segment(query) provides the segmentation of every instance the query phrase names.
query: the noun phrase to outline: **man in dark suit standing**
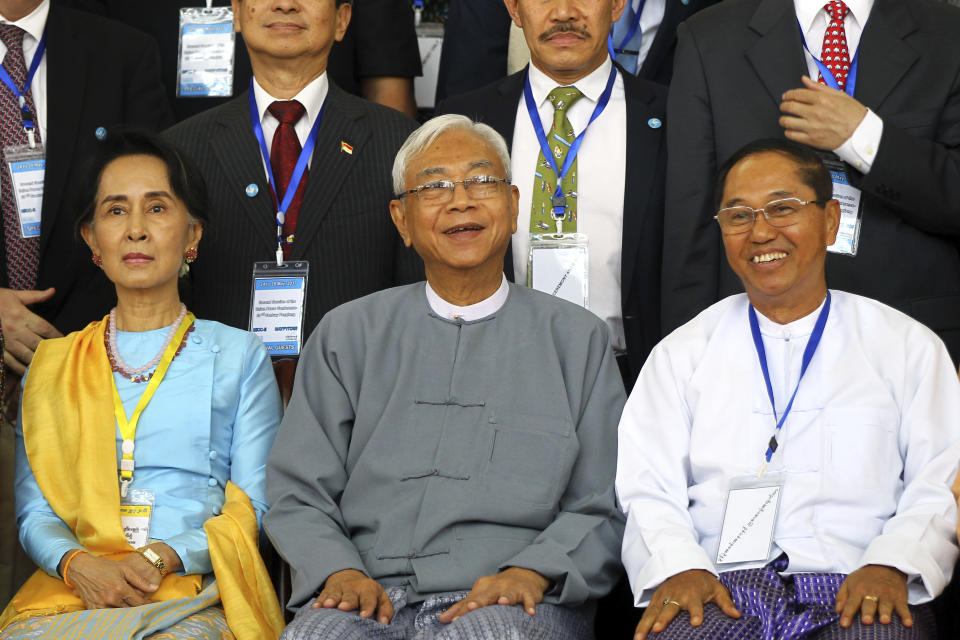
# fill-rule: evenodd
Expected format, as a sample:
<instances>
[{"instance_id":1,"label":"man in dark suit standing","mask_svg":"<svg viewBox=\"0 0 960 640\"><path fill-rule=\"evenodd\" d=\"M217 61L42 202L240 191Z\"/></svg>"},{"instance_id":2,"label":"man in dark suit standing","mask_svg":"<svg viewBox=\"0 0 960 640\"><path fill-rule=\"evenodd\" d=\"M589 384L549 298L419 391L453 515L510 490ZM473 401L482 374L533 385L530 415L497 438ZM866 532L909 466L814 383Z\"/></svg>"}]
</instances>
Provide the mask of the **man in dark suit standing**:
<instances>
[{"instance_id":1,"label":"man in dark suit standing","mask_svg":"<svg viewBox=\"0 0 960 640\"><path fill-rule=\"evenodd\" d=\"M576 200L576 225L563 222L563 231L586 234L589 257L589 309L608 322L626 386L630 387L648 353L660 337L659 314L659 289L665 155L664 132L665 88L627 74L613 64L607 52L607 33L624 8L625 0L606 0L583 6L573 3L551 3L546 7L530 0L505 0L514 22L522 28L532 56L529 68L476 91L449 99L438 107L441 113L460 113L488 123L504 136L511 148L514 182L521 192L518 228L506 257L506 274L520 283L526 283L531 236L553 230L552 223L542 215L543 194L555 191L556 174L547 174L533 119L538 118L552 139L551 122L555 122L563 105L556 107L551 95L572 86L581 96L559 100L572 102L564 111L575 136L583 135L575 165L561 182L569 200ZM535 108L530 112L524 94L527 85Z\"/></svg>"},{"instance_id":2,"label":"man in dark suit standing","mask_svg":"<svg viewBox=\"0 0 960 640\"><path fill-rule=\"evenodd\" d=\"M390 169L395 152L416 124L400 113L347 94L327 79L327 61L332 45L343 37L351 16L351 5L343 0L273 2L266 0L233 0L235 28L244 37L253 69L252 88L230 102L184 121L168 131L168 136L195 160L203 172L211 196L210 227L192 271L192 308L197 315L247 329L249 322L253 262L273 260L279 248L285 261L309 261L302 341L327 311L351 299L400 283L422 279L422 267L412 251L405 249L389 218L388 205L392 197ZM294 169L304 147L315 146L299 184ZM270 184L277 185L276 199Z\"/></svg>"},{"instance_id":3,"label":"man in dark suit standing","mask_svg":"<svg viewBox=\"0 0 960 640\"><path fill-rule=\"evenodd\" d=\"M663 277L664 330L675 328L718 299L741 289L734 275L725 265L711 201L712 180L716 167L742 145L757 138L782 135L827 153L837 162L834 178L849 197L846 246L827 257L828 285L877 299L908 313L934 330L946 343L955 361L960 357L960 38L960 11L944 3L927 0L848 0L844 3L815 0L727 0L681 24L673 84L668 111L670 119L667 215ZM838 89L817 83L825 74ZM857 228L855 201L859 195L861 217ZM822 73L814 57L822 59L826 73Z\"/></svg>"},{"instance_id":4,"label":"man in dark suit standing","mask_svg":"<svg viewBox=\"0 0 960 640\"><path fill-rule=\"evenodd\" d=\"M106 314L114 300L114 292L73 233L74 207L70 194L77 171L96 143L95 133L121 123L158 130L173 122L160 80L158 47L149 38L118 23L53 5L47 0L5 0L0 3L0 50L9 81L0 85L0 125L4 162L0 169L4 235L2 242L3 267L0 271L0 321L5 339L4 359L8 374L8 397L17 398L16 377L24 372L41 340L73 331ZM32 568L18 547L13 510L13 429L6 423L0 429L0 607L6 602ZM29 146L31 135L35 146L32 157L45 159L45 171L32 177L43 184L42 199L38 207L22 194L19 208L7 162L14 159L11 147ZM39 210L39 219L31 222L30 209ZM24 110L17 105L22 94Z\"/></svg>"}]
</instances>

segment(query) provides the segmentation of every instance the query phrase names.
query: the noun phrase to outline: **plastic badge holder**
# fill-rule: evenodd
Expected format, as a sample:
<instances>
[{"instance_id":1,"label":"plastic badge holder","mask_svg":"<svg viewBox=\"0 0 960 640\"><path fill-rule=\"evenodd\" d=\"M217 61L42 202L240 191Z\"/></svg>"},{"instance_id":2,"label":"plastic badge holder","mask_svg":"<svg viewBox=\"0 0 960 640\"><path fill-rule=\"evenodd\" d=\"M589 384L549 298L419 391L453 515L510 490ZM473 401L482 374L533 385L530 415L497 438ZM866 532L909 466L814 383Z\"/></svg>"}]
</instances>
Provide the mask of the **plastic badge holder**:
<instances>
[{"instance_id":1,"label":"plastic badge holder","mask_svg":"<svg viewBox=\"0 0 960 640\"><path fill-rule=\"evenodd\" d=\"M178 55L177 97L230 97L233 93L234 56L235 35L233 27L233 13L231 7L208 7L204 8L181 8Z\"/></svg>"},{"instance_id":2,"label":"plastic badge holder","mask_svg":"<svg viewBox=\"0 0 960 640\"><path fill-rule=\"evenodd\" d=\"M308 261L288 261L278 265L275 260L254 263L251 293L250 322L249 328L264 342L270 355L277 357L298 357L302 344L303 326L309 266Z\"/></svg>"}]
</instances>

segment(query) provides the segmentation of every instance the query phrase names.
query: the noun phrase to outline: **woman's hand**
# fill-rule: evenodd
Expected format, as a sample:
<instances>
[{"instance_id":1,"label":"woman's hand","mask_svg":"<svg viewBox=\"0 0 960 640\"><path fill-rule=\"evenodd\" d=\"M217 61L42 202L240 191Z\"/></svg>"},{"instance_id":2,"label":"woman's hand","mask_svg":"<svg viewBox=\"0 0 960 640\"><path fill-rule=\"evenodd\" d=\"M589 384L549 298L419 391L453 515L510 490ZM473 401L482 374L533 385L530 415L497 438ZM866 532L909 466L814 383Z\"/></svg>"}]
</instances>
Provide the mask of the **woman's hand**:
<instances>
[{"instance_id":1,"label":"woman's hand","mask_svg":"<svg viewBox=\"0 0 960 640\"><path fill-rule=\"evenodd\" d=\"M132 554L118 561L98 557L85 552L76 556L71 562L64 578L67 583L73 586L74 592L83 601L86 608L91 609L138 606L151 603L147 596L156 591L160 583L160 572L139 554Z\"/></svg>"}]
</instances>

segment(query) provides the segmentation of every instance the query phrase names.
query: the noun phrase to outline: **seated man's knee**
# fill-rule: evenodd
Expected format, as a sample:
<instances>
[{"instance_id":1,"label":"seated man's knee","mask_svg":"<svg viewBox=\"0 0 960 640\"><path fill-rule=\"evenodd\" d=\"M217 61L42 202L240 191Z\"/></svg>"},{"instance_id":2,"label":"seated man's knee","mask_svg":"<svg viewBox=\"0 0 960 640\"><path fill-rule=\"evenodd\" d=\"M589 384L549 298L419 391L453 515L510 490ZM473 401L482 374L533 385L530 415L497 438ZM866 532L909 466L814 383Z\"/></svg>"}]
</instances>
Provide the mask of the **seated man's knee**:
<instances>
[{"instance_id":1,"label":"seated man's knee","mask_svg":"<svg viewBox=\"0 0 960 640\"><path fill-rule=\"evenodd\" d=\"M436 640L585 640L593 637L592 628L592 607L589 614L579 610L550 604L538 604L536 608L536 615L531 616L520 606L490 605L473 611L455 620L436 635Z\"/></svg>"},{"instance_id":2,"label":"seated man's knee","mask_svg":"<svg viewBox=\"0 0 960 640\"><path fill-rule=\"evenodd\" d=\"M356 611L345 611L329 608L312 609L311 602L302 607L280 636L280 640L366 640L370 638L387 638L382 633L383 626L372 620L360 617Z\"/></svg>"}]
</instances>

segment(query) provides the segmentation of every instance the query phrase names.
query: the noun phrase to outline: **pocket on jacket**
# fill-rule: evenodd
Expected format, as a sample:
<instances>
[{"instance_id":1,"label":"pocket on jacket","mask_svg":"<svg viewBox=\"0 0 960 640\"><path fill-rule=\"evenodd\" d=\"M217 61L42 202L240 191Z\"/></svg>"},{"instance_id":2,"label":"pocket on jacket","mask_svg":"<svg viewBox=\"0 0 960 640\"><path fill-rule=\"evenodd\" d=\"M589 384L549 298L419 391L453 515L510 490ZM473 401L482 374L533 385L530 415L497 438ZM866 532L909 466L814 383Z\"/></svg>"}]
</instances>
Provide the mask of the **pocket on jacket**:
<instances>
[{"instance_id":1,"label":"pocket on jacket","mask_svg":"<svg viewBox=\"0 0 960 640\"><path fill-rule=\"evenodd\" d=\"M537 415L501 414L489 419L492 435L488 458L484 467L484 486L494 495L505 494L524 503L552 509L565 488L577 447L575 438L571 437L572 423L568 419Z\"/></svg>"}]
</instances>

